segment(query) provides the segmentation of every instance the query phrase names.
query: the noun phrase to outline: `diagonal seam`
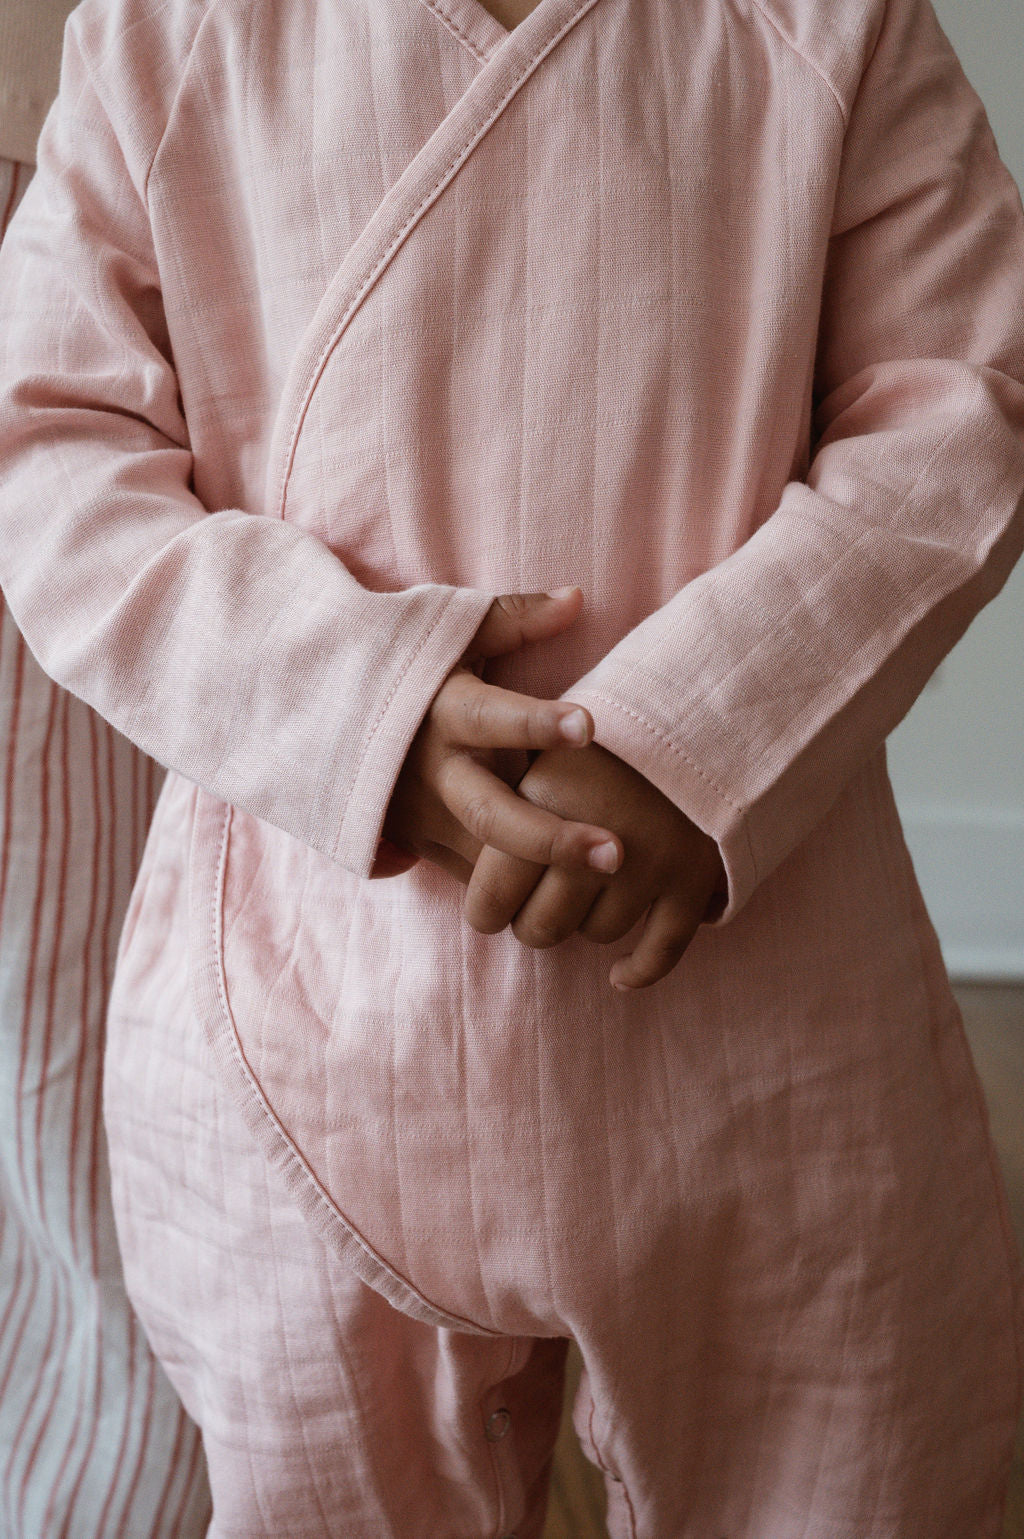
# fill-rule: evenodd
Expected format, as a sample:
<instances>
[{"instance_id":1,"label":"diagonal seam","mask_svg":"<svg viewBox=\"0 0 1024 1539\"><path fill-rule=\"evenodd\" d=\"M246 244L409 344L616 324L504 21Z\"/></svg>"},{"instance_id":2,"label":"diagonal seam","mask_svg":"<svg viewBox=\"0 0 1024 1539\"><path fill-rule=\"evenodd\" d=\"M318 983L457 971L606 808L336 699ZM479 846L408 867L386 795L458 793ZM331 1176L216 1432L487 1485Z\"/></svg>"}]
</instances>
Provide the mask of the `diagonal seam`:
<instances>
[{"instance_id":1,"label":"diagonal seam","mask_svg":"<svg viewBox=\"0 0 1024 1539\"><path fill-rule=\"evenodd\" d=\"M345 330L367 294L422 216L445 188L542 60L551 52L582 16L598 0L583 0L560 28L520 65L507 89L486 115L483 121L475 124L469 136L447 160L441 171L415 208L411 211L384 250L380 253L347 305L311 372L307 388L297 414L278 485L276 516L284 519L289 479L306 415L323 373Z\"/></svg>"}]
</instances>

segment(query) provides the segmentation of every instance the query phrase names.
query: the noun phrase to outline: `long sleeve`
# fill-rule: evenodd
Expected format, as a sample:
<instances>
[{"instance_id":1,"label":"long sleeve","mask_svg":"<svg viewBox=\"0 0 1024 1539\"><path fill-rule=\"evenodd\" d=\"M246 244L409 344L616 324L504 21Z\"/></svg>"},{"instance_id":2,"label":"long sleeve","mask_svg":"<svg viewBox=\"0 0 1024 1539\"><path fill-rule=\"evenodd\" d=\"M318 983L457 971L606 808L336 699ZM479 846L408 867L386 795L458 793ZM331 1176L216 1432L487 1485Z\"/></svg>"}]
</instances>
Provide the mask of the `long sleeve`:
<instances>
[{"instance_id":1,"label":"long sleeve","mask_svg":"<svg viewBox=\"0 0 1024 1539\"><path fill-rule=\"evenodd\" d=\"M987 119L927 0L890 0L846 117L844 147L825 266L814 394L813 451L806 481L787 485L777 507L747 542L645 619L564 694L593 712L597 741L633 765L720 844L728 879L728 902L714 923L728 924L756 889L824 816L841 791L901 720L941 660L1007 578L1024 542L1024 222L1018 192L998 153Z\"/></svg>"},{"instance_id":2,"label":"long sleeve","mask_svg":"<svg viewBox=\"0 0 1024 1539\"><path fill-rule=\"evenodd\" d=\"M120 133L76 32L77 15L68 27L60 96L41 138L38 175L14 223L0 260L0 577L14 617L44 670L157 760L222 798L290 833L358 875L368 874L390 794L413 735L439 685L468 645L493 597L481 591L427 583L398 592L372 592L360 585L327 545L308 532L249 508L205 508L191 490L192 462L147 212L147 179L161 124L144 122L157 93L138 92L138 120Z\"/></svg>"}]
</instances>

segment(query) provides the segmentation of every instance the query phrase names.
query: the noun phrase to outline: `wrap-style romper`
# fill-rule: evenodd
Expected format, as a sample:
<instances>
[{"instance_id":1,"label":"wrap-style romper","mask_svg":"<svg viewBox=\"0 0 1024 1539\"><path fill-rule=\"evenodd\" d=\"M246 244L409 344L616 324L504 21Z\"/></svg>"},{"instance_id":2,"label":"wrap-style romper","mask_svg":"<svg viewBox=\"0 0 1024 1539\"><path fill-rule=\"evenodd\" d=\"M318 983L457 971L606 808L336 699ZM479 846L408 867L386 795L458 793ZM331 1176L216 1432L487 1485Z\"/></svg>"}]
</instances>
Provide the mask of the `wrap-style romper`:
<instances>
[{"instance_id":1,"label":"wrap-style romper","mask_svg":"<svg viewBox=\"0 0 1024 1539\"><path fill-rule=\"evenodd\" d=\"M1020 1389L1020 1276L976 1074L892 803L883 741L977 611L1001 586L1024 542L1024 210L975 96L925 0L545 0L511 33L472 0L86 0L71 21L61 96L0 267L0 572L12 610L47 669L169 769L123 929L108 1026L107 1119L119 1232L131 1297L208 1450L216 1535L538 1535L564 1339L576 1338L587 1369L575 1412L588 1449L607 1471L614 1539L998 1539ZM391 791L417 724L498 593L582 584L586 607L570 631L489 665L492 682L589 707L600 743L633 765L720 844L729 899L667 979L633 996L609 987L614 954L578 935L545 952L468 928L458 883L426 862L394 880L367 880Z\"/></svg>"}]
</instances>

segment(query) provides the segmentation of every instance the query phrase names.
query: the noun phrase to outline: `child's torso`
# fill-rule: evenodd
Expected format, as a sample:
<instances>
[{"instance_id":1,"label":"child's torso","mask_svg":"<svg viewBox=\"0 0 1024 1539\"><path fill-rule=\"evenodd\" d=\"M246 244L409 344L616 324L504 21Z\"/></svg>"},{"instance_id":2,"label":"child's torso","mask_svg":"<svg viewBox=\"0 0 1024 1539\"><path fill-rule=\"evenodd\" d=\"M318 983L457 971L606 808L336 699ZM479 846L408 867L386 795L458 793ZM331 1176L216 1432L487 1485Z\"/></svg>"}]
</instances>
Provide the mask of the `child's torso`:
<instances>
[{"instance_id":1,"label":"child's torso","mask_svg":"<svg viewBox=\"0 0 1024 1539\"><path fill-rule=\"evenodd\" d=\"M148 185L170 335L192 437L196 490L206 506L287 519L324 540L366 587L395 590L429 580L509 593L580 582L588 602L571 633L490 666L489 679L555 696L682 587L741 547L808 468L818 308L844 124L832 92L756 6L543 0L510 35L474 0L438 12L425 0L252 6L232 0L211 9L193 48ZM948 988L900 836L881 754L875 755L823 823L724 931L703 930L678 968L656 988L622 999L606 980L615 953L577 936L547 954L467 929L457 883L423 864L392 882L363 882L281 831L198 793L195 820L185 816L186 783L170 776L132 914L137 937L160 935L162 889L190 863L191 956L197 1004L258 1122L377 1249L443 1303L444 1278L430 1276L431 1230L500 1214L511 1169L532 1170L542 1149L571 1148L576 1170L607 1160L609 1139L635 1172L675 1160L682 1122L693 1167L721 1158L742 1087L826 1065L829 1076L897 1049L916 1062L936 1018L949 1012ZM555 1197L530 1181L522 1236L544 1232ZM589 1223L586 1188L562 1168L565 1225ZM174 817L193 842L165 842L161 819ZM461 1217L434 1201L441 1169L448 1201L471 1204ZM425 1215L415 1236L401 1229L401 1206ZM213 261L223 276L211 305L204 276Z\"/></svg>"}]
</instances>

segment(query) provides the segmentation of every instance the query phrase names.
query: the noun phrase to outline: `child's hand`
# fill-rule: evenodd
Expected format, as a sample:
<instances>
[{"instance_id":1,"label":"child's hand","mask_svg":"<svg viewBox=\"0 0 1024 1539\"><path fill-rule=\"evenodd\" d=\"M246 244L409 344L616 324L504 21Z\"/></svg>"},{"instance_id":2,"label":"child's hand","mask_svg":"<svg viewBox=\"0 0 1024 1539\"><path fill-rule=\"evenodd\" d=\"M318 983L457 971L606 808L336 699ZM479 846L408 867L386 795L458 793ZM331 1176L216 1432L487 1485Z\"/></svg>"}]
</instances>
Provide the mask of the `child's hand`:
<instances>
[{"instance_id":1,"label":"child's hand","mask_svg":"<svg viewBox=\"0 0 1024 1539\"><path fill-rule=\"evenodd\" d=\"M464 656L439 688L413 740L393 790L383 825L384 837L399 849L383 848L370 877L396 875L422 856L467 882L483 844L543 866L586 867L593 849L612 844L613 870L623 854L619 842L605 827L569 820L518 795L496 771L497 749L542 749L576 740L581 746L592 738L593 721L589 713L564 701L544 701L482 682L474 670L490 657L510 652L529 641L547 638L565 629L579 614L581 594L577 587L558 594L506 595L493 602ZM580 737L567 740L562 724L576 718ZM581 748L568 747L571 756Z\"/></svg>"},{"instance_id":2,"label":"child's hand","mask_svg":"<svg viewBox=\"0 0 1024 1539\"><path fill-rule=\"evenodd\" d=\"M644 987L667 975L683 955L718 892L725 895L725 873L717 845L639 772L593 741L583 750L550 749L539 754L518 785L517 794L566 818L593 817L617 828L626 852L622 867L615 875L542 866L486 847L479 854L464 900L464 917L482 934L498 933L509 921L518 940L536 949L554 946L576 931L601 944L620 940L650 908L634 952L615 961L609 980L618 987Z\"/></svg>"}]
</instances>

